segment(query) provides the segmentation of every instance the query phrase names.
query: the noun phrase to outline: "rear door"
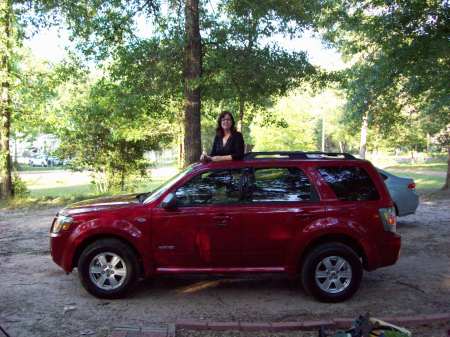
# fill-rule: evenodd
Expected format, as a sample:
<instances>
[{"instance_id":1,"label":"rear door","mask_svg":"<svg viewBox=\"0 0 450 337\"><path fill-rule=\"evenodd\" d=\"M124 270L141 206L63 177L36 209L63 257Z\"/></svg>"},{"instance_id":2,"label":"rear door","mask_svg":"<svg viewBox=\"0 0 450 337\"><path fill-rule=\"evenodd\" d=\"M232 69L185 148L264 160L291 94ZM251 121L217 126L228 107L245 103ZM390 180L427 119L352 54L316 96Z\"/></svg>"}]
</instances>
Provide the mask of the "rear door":
<instances>
[{"instance_id":1,"label":"rear door","mask_svg":"<svg viewBox=\"0 0 450 337\"><path fill-rule=\"evenodd\" d=\"M384 234L379 215L379 207L389 207L392 202L385 186L377 172L361 165L349 163L324 163L318 165L317 172L325 182L335 196L327 201L327 217L343 224L347 227L353 229L358 229L367 239L377 240L377 236Z\"/></svg>"},{"instance_id":2,"label":"rear door","mask_svg":"<svg viewBox=\"0 0 450 337\"><path fill-rule=\"evenodd\" d=\"M294 166L280 167L273 166L271 167L248 168L245 173L248 177L246 187L247 192L245 203L241 208L242 234L243 246L242 253L243 263L247 267L285 267L294 240L300 233L303 227L324 215L325 208L320 202L317 194L308 177L302 169Z\"/></svg>"}]
</instances>

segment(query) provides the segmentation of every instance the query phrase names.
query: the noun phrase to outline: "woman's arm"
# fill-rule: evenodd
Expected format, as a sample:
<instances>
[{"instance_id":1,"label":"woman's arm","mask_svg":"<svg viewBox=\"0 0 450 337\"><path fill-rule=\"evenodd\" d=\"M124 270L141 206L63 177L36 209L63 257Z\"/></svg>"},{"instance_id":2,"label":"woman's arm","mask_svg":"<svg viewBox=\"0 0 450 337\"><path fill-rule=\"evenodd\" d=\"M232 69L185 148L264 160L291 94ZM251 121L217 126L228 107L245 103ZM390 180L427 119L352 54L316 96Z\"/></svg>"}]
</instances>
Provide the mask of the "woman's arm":
<instances>
[{"instance_id":1,"label":"woman's arm","mask_svg":"<svg viewBox=\"0 0 450 337\"><path fill-rule=\"evenodd\" d=\"M209 155L204 151L201 156L200 159L200 161L205 162L213 161L214 156L216 156L217 152L218 145L217 143L219 139L218 135L217 137L216 135L213 141L213 145L212 147Z\"/></svg>"},{"instance_id":2,"label":"woman's arm","mask_svg":"<svg viewBox=\"0 0 450 337\"><path fill-rule=\"evenodd\" d=\"M211 157L211 159L213 162L220 161L226 161L233 160L232 155L226 155L224 156L215 156Z\"/></svg>"}]
</instances>

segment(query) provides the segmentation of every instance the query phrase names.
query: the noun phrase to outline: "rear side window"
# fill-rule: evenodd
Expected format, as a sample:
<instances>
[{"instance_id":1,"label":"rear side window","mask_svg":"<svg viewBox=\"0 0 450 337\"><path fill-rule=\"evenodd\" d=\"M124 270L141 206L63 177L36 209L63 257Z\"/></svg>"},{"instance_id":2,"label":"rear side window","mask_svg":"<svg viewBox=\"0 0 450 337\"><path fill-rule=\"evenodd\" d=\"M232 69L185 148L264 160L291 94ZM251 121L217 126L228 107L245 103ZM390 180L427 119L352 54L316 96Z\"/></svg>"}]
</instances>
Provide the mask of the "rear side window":
<instances>
[{"instance_id":1,"label":"rear side window","mask_svg":"<svg viewBox=\"0 0 450 337\"><path fill-rule=\"evenodd\" d=\"M339 200L351 201L366 200L379 200L379 194L370 177L364 169L359 167L323 167L318 169L319 173L330 186Z\"/></svg>"},{"instance_id":2,"label":"rear side window","mask_svg":"<svg viewBox=\"0 0 450 337\"><path fill-rule=\"evenodd\" d=\"M246 189L249 193L246 197L246 201L255 202L288 202L311 201L316 200L317 196L306 175L298 168L290 167L292 168L258 168L254 170L254 176L249 179L250 184L246 184L248 185Z\"/></svg>"}]
</instances>

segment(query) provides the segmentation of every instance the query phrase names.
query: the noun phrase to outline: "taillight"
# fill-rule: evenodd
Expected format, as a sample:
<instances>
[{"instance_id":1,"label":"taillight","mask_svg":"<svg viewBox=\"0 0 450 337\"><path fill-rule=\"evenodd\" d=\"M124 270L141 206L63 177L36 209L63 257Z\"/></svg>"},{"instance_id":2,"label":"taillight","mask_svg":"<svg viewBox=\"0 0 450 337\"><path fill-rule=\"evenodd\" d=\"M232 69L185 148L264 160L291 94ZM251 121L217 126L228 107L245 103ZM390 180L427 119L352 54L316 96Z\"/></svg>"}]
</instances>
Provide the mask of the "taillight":
<instances>
[{"instance_id":1,"label":"taillight","mask_svg":"<svg viewBox=\"0 0 450 337\"><path fill-rule=\"evenodd\" d=\"M408 189L413 190L417 187L416 186L415 182L411 182L413 183L408 184Z\"/></svg>"},{"instance_id":2,"label":"taillight","mask_svg":"<svg viewBox=\"0 0 450 337\"><path fill-rule=\"evenodd\" d=\"M389 207L391 208L380 208L379 211L380 217L383 223L384 229L386 231L387 231L395 233L396 231L396 227L397 221L395 209L394 207Z\"/></svg>"}]
</instances>

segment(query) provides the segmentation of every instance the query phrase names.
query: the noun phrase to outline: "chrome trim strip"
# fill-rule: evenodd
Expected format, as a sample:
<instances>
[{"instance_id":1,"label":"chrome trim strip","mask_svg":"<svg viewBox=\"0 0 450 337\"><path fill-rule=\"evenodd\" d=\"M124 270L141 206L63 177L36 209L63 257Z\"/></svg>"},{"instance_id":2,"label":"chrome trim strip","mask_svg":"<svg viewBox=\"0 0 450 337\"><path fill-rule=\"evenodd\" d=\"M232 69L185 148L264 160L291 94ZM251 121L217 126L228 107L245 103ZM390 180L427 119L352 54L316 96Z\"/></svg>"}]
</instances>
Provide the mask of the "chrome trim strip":
<instances>
[{"instance_id":1,"label":"chrome trim strip","mask_svg":"<svg viewBox=\"0 0 450 337\"><path fill-rule=\"evenodd\" d=\"M181 268L173 267L167 268L161 267L163 268L156 268L156 273L210 273L214 272L221 273L241 273L264 272L272 273L277 272L285 272L287 268L283 267L254 267L244 268L234 267L226 268L222 267L216 268Z\"/></svg>"}]
</instances>

